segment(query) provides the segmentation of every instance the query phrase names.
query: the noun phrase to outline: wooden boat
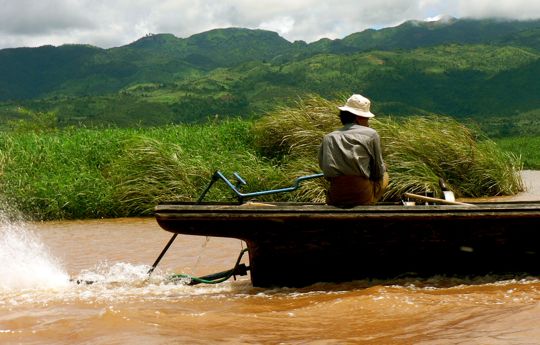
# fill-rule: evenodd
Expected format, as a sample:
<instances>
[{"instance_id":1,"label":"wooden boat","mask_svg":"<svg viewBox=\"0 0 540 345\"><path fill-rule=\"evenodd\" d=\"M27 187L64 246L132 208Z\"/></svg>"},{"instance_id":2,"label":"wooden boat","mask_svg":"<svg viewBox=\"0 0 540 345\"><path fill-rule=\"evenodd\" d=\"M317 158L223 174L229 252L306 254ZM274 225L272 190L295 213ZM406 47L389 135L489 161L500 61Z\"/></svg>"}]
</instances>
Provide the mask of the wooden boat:
<instances>
[{"instance_id":1,"label":"wooden boat","mask_svg":"<svg viewBox=\"0 0 540 345\"><path fill-rule=\"evenodd\" d=\"M338 282L369 278L393 278L404 275L430 276L438 274L463 276L493 274L529 274L536 275L540 273L540 202L503 202L499 203L478 203L473 206L461 205L428 205L406 206L395 204L356 207L347 209L318 204L268 203L263 204L169 203L158 205L155 209L155 216L162 229L179 234L236 238L245 241L249 250L249 262L251 279L254 286L262 287L281 286L303 286L318 282Z\"/></svg>"}]
</instances>

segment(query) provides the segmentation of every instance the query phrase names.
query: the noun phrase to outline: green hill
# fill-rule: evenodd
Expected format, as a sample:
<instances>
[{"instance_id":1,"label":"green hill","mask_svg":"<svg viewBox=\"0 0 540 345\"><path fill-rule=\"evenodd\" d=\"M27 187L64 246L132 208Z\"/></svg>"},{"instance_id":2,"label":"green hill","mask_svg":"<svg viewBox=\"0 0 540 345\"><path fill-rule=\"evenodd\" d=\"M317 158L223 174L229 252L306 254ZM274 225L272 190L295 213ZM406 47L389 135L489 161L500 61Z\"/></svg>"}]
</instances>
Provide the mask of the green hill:
<instances>
[{"instance_id":1,"label":"green hill","mask_svg":"<svg viewBox=\"0 0 540 345\"><path fill-rule=\"evenodd\" d=\"M378 30L368 30L350 35L343 39L343 45L347 47L353 47L360 50L382 50L411 49L448 44L480 44L515 45L520 39L520 34L539 26L539 21L505 21L493 19L483 20L444 18L439 21L433 22L408 21L397 27ZM532 42L521 40L521 44L525 46Z\"/></svg>"},{"instance_id":2,"label":"green hill","mask_svg":"<svg viewBox=\"0 0 540 345\"><path fill-rule=\"evenodd\" d=\"M170 82L190 76L197 75L217 68L234 66L250 61L261 61L272 58L289 50L292 44L281 37L276 33L267 31L230 28L213 30L182 39L169 34L162 34L146 36L128 45L119 48L103 49L83 45L45 46L37 48L20 48L0 50L0 101L18 99L26 99L56 95L102 95L117 91L131 84L149 82Z\"/></svg>"},{"instance_id":3,"label":"green hill","mask_svg":"<svg viewBox=\"0 0 540 345\"><path fill-rule=\"evenodd\" d=\"M286 104L307 93L316 93L328 98L343 97L353 92L362 92L374 100L374 110L381 114L402 115L425 113L440 113L485 122L494 117L500 128L500 117L530 117L540 113L539 83L540 21L463 20L445 18L438 22L424 22L410 21L396 27L359 32L337 40L325 39L308 44L301 41L291 43L274 32L236 28L218 29L183 38L167 34L149 35L125 46L109 49L80 45L49 46L0 50L0 124L19 116L19 106L36 111L56 112L60 125L154 125L183 122L199 122L215 116L258 116L280 104Z\"/></svg>"}]
</instances>

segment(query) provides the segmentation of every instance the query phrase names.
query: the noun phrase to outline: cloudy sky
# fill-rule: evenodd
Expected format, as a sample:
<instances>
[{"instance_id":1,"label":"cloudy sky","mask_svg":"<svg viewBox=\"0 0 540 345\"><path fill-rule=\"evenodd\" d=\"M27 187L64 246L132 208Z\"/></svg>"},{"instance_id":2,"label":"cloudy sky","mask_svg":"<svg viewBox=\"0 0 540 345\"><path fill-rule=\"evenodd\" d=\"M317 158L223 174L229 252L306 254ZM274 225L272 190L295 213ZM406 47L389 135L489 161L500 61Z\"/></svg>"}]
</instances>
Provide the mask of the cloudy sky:
<instances>
[{"instance_id":1,"label":"cloudy sky","mask_svg":"<svg viewBox=\"0 0 540 345\"><path fill-rule=\"evenodd\" d=\"M324 0L126 0L0 0L0 48L28 46L34 47L47 44L58 45L66 43L84 43L106 48L127 44L149 33L171 33L182 38L215 28L232 27L258 28L275 31L290 41L299 40L311 42L321 38L342 38L349 34L367 29L394 26L410 19L423 20L435 18L440 15L448 15L460 18L503 17L517 19L540 19L540 0Z\"/></svg>"}]
</instances>

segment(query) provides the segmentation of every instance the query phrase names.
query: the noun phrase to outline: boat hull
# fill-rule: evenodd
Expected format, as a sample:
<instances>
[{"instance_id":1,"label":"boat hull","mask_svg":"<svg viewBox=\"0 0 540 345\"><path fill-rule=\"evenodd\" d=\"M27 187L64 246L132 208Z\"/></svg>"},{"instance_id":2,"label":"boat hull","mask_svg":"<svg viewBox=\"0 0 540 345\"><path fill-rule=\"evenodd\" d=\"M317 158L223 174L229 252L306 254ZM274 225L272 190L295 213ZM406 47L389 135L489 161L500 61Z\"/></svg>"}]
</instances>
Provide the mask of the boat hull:
<instances>
[{"instance_id":1,"label":"boat hull","mask_svg":"<svg viewBox=\"0 0 540 345\"><path fill-rule=\"evenodd\" d=\"M251 279L254 286L264 287L279 286L303 286L318 282L338 282L369 278L393 278L404 275L427 276L438 274L465 276L491 274L540 274L540 203L502 203L476 206L364 206L346 209L314 204L267 204L255 206L243 205L221 205L167 204L156 206L155 217L162 229L181 234L237 238L246 242L249 252Z\"/></svg>"}]
</instances>

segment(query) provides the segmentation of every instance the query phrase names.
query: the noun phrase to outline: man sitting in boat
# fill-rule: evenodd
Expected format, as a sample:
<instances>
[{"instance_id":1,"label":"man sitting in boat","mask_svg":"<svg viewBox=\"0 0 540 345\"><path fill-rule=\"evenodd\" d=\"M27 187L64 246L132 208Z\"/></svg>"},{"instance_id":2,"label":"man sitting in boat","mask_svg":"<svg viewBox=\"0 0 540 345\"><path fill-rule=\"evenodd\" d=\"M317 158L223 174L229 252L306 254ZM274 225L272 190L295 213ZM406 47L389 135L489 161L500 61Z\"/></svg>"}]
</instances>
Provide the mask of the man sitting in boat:
<instances>
[{"instance_id":1,"label":"man sitting in boat","mask_svg":"<svg viewBox=\"0 0 540 345\"><path fill-rule=\"evenodd\" d=\"M344 127L326 135L323 140L319 152L319 165L330 184L326 202L330 205L349 207L359 205L375 203L379 200L388 184L388 176L383 159L379 135L375 130L369 127L369 119L375 116L370 110L370 100L358 94L353 94L342 107L338 107L340 111L339 117Z\"/></svg>"}]
</instances>

